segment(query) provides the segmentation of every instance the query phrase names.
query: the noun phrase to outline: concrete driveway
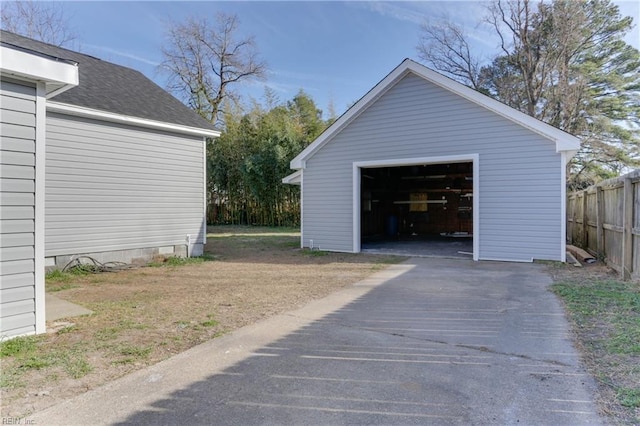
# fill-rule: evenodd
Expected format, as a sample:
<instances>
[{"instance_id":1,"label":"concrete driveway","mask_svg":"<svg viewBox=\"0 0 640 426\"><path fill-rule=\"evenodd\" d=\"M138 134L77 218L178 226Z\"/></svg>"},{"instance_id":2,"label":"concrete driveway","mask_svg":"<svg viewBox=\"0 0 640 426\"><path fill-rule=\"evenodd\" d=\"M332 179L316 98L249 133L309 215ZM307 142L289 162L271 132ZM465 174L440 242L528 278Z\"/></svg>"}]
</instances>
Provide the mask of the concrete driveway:
<instances>
[{"instance_id":1,"label":"concrete driveway","mask_svg":"<svg viewBox=\"0 0 640 426\"><path fill-rule=\"evenodd\" d=\"M37 424L134 424L138 425L191 424L247 425L254 424L396 424L600 424L593 401L594 383L579 364L561 308L554 295L545 290L550 280L540 265L444 259L414 258L299 310L264 321L202 345L166 361L30 417Z\"/></svg>"}]
</instances>

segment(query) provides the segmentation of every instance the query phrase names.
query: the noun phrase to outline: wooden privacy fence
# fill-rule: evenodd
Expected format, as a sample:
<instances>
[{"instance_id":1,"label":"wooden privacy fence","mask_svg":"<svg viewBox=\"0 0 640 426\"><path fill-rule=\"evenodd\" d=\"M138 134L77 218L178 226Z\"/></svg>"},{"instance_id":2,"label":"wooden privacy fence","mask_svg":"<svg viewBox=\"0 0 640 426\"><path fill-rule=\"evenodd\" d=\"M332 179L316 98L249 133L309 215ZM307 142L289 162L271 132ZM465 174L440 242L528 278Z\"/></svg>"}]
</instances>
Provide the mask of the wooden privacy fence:
<instances>
[{"instance_id":1,"label":"wooden privacy fence","mask_svg":"<svg viewBox=\"0 0 640 426\"><path fill-rule=\"evenodd\" d=\"M581 247L605 262L609 266L620 273L623 279L640 279L640 169L620 177L604 181L585 190L569 194L567 205L567 235L569 243Z\"/></svg>"}]
</instances>

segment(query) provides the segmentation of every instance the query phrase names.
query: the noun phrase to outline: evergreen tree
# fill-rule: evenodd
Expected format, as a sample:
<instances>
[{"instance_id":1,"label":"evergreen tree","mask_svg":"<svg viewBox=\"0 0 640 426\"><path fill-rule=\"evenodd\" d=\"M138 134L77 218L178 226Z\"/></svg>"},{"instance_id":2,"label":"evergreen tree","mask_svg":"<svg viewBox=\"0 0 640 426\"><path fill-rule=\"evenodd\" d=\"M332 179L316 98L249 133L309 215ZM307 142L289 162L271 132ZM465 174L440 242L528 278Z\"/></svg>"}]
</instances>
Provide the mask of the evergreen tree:
<instances>
[{"instance_id":1,"label":"evergreen tree","mask_svg":"<svg viewBox=\"0 0 640 426\"><path fill-rule=\"evenodd\" d=\"M250 111L245 113L228 110L225 114L226 127L220 138L213 143L209 152L208 165L210 198L209 203L209 223L251 224L273 226L294 226L299 224L300 210L299 187L282 184L282 178L291 173L289 162L319 135L327 125L321 118L322 114L311 97L302 91L287 103L279 103L274 93L268 89L265 94L265 107L255 101Z\"/></svg>"},{"instance_id":2,"label":"evergreen tree","mask_svg":"<svg viewBox=\"0 0 640 426\"><path fill-rule=\"evenodd\" d=\"M492 62L481 67L470 68L468 64L478 62L469 51L455 50L462 55L448 55L458 61L447 61L448 68L439 70L468 84L472 82L475 88L517 109L579 137L582 142L582 148L571 163L570 184L574 187L581 187L618 174L625 168L640 166L640 52L624 42L623 37L632 27L632 18L621 16L618 8L608 0L534 2L526 0L496 0L488 8L487 21L499 36L501 53ZM441 31L449 31L453 25L426 25L419 51L422 58L437 68L440 50L425 50L431 44L452 38ZM464 35L458 27L458 46L467 46Z\"/></svg>"}]
</instances>

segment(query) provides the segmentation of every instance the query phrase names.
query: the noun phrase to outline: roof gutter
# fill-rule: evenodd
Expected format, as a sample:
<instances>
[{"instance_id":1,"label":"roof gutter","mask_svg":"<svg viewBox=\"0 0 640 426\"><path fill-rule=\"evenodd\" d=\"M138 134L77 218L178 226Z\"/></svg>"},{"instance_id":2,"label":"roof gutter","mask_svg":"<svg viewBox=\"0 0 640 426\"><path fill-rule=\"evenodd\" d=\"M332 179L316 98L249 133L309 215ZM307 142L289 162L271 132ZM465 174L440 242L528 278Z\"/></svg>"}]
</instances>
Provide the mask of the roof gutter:
<instances>
[{"instance_id":1,"label":"roof gutter","mask_svg":"<svg viewBox=\"0 0 640 426\"><path fill-rule=\"evenodd\" d=\"M170 131L178 133L205 137L218 138L222 132L219 131L200 128L152 120L109 112L57 102L47 102L47 111L76 116L96 119L106 121L143 127L152 129Z\"/></svg>"}]
</instances>

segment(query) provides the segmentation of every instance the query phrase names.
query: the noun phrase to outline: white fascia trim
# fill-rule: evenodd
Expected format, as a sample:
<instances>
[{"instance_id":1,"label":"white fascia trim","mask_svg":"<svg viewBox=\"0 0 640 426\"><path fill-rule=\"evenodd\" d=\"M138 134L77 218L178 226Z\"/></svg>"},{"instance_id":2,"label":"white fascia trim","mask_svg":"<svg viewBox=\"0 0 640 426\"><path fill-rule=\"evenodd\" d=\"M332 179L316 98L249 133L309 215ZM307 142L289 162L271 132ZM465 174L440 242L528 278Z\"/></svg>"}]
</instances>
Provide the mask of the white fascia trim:
<instances>
[{"instance_id":1,"label":"white fascia trim","mask_svg":"<svg viewBox=\"0 0 640 426\"><path fill-rule=\"evenodd\" d=\"M175 124L146 119L102 111L89 108L55 102L47 102L47 109L48 111L83 117L92 118L106 121L126 124L148 128L161 130L165 130L183 134L216 138L220 136L220 131L216 131Z\"/></svg>"},{"instance_id":2,"label":"white fascia trim","mask_svg":"<svg viewBox=\"0 0 640 426\"><path fill-rule=\"evenodd\" d=\"M405 60L380 82L334 123L311 144L290 162L291 169L299 169L304 168L304 162L308 159L335 135L360 114L373 102L389 90L399 80L411 72L420 77L508 119L554 142L556 147L556 152L569 151L577 151L580 146L580 139L532 117L493 99L409 59Z\"/></svg>"},{"instance_id":3,"label":"white fascia trim","mask_svg":"<svg viewBox=\"0 0 640 426\"><path fill-rule=\"evenodd\" d=\"M360 221L361 211L361 191L360 172L361 168L410 166L413 165L454 163L467 162L472 162L473 166L473 260L478 262L480 251L480 217L479 213L480 199L480 176L479 153L472 154L430 157L425 157L381 160L361 161L352 163L352 210L353 214L352 223L353 234L352 239L353 252L358 254L361 250L361 225Z\"/></svg>"},{"instance_id":4,"label":"white fascia trim","mask_svg":"<svg viewBox=\"0 0 640 426\"><path fill-rule=\"evenodd\" d=\"M407 69L435 84L506 118L555 142L556 146L556 152L576 150L580 148L580 142L578 138L513 108L449 78L411 60L405 60Z\"/></svg>"},{"instance_id":5,"label":"white fascia trim","mask_svg":"<svg viewBox=\"0 0 640 426\"><path fill-rule=\"evenodd\" d=\"M49 97L46 92L51 90L51 96L58 94L79 84L79 76L77 64L73 64L68 62L60 61L19 50L12 49L4 46L0 46L0 60L2 73L16 78L45 83L49 86L45 88L45 96Z\"/></svg>"},{"instance_id":6,"label":"white fascia trim","mask_svg":"<svg viewBox=\"0 0 640 426\"><path fill-rule=\"evenodd\" d=\"M300 185L301 183L302 170L297 170L297 171L287 176L282 179L282 183L285 184Z\"/></svg>"},{"instance_id":7,"label":"white fascia trim","mask_svg":"<svg viewBox=\"0 0 640 426\"><path fill-rule=\"evenodd\" d=\"M41 334L46 332L45 284L45 182L46 116L46 83L38 82L36 89L36 113L35 185L35 196L34 211L35 215L34 226L34 247L35 323L35 334Z\"/></svg>"},{"instance_id":8,"label":"white fascia trim","mask_svg":"<svg viewBox=\"0 0 640 426\"><path fill-rule=\"evenodd\" d=\"M407 72L401 65L397 67L353 106L349 109L335 122L321 134L318 138L290 162L290 169L300 169L306 166L305 162L309 158L325 144L336 134L363 112L366 108L390 89L396 81L402 78Z\"/></svg>"}]
</instances>

